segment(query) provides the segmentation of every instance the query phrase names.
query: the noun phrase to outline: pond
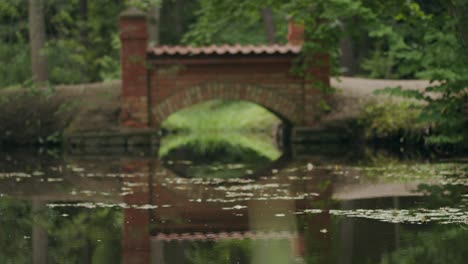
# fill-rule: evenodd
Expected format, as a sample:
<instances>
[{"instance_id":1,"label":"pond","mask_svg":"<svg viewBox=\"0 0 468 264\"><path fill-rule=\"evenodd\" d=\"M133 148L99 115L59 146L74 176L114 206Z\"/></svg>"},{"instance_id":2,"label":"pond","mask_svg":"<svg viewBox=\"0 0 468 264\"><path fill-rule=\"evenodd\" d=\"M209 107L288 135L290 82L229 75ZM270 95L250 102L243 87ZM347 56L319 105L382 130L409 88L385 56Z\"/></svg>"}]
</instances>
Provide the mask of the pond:
<instances>
[{"instance_id":1,"label":"pond","mask_svg":"<svg viewBox=\"0 0 468 264\"><path fill-rule=\"evenodd\" d=\"M0 263L200 263L448 263L466 263L468 252L465 244L468 239L468 164L465 157L442 158L422 152L378 150L358 146L330 145L299 145L280 150L263 135L224 134L216 136L181 135L164 138L158 155L147 155L144 150L117 154L109 150L69 153L53 150L18 150L0 153Z\"/></svg>"}]
</instances>

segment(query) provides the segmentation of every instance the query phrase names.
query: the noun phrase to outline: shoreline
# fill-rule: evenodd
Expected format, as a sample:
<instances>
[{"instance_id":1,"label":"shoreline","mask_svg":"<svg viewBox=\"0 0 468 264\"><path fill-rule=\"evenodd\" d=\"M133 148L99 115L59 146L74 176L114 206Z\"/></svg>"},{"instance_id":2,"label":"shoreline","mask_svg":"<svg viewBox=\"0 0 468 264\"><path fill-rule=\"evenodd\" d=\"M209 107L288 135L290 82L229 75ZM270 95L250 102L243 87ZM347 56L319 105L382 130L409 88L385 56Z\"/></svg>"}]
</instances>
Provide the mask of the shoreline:
<instances>
[{"instance_id":1,"label":"shoreline","mask_svg":"<svg viewBox=\"0 0 468 264\"><path fill-rule=\"evenodd\" d=\"M19 88L0 90L0 133L0 145L60 145L62 139L71 135L93 133L119 133L131 131L131 129L119 127L121 81L74 85L60 85L53 87L53 92L38 95ZM403 99L382 95L373 95L375 90L390 86L400 86L405 89L424 89L430 82L422 80L381 80L347 77L331 78L331 85L338 89L330 98L331 111L323 116L319 123L319 127L326 128L337 128L353 137L359 136L363 129L362 125L358 124L359 120L363 115L364 108L370 104L398 103ZM383 142L393 142L395 135L391 135L387 138L375 139L366 139L362 134L358 141ZM30 125L37 121L39 125ZM405 144L412 143L405 140ZM23 123L19 119L23 119Z\"/></svg>"}]
</instances>

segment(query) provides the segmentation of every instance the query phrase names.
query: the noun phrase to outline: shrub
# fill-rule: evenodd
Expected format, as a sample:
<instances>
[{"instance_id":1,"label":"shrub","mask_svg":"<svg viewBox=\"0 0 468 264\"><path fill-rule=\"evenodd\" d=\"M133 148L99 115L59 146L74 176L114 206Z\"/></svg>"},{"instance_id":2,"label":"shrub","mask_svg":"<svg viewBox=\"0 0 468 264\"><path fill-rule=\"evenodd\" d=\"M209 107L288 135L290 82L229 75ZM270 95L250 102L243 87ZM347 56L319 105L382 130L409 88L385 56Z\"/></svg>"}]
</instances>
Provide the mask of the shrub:
<instances>
[{"instance_id":1,"label":"shrub","mask_svg":"<svg viewBox=\"0 0 468 264\"><path fill-rule=\"evenodd\" d=\"M61 105L59 101L52 98L42 91L15 91L3 92L0 96L0 143L15 144L23 145L28 144L37 144L56 143L60 138L62 125L56 115Z\"/></svg>"},{"instance_id":2,"label":"shrub","mask_svg":"<svg viewBox=\"0 0 468 264\"><path fill-rule=\"evenodd\" d=\"M420 122L419 118L421 110L421 106L409 101L387 101L379 103L375 102L365 104L358 120L359 125L363 128L364 136L367 140L377 139L378 140L394 140L396 139L402 142L406 141L412 143L420 142L423 140L423 136L428 130L428 125Z\"/></svg>"}]
</instances>

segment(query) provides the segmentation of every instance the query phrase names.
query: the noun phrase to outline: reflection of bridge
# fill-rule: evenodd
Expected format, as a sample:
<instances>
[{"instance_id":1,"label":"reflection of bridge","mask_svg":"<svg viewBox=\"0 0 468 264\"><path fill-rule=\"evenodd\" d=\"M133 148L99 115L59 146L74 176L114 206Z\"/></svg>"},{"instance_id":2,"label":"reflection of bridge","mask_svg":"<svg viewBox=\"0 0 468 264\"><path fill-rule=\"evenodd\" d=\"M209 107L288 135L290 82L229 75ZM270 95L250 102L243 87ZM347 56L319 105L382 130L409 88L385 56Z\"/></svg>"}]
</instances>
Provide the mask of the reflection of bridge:
<instances>
[{"instance_id":1,"label":"reflection of bridge","mask_svg":"<svg viewBox=\"0 0 468 264\"><path fill-rule=\"evenodd\" d=\"M196 238L202 240L214 236L224 239L241 238L249 235L251 239L261 239L267 237L281 239L287 239L293 242L293 246L300 255L302 239L299 233L294 212L308 208L313 204L329 199L333 186L329 184L318 184L327 179L329 175L317 175L305 185L303 181L292 183L279 172L274 176L256 179L248 179L213 183L209 181L203 182L199 180L180 178L167 169L161 169L158 161L149 160L145 163L136 162L123 165L128 173L149 174L149 178L140 177L128 179L129 186L133 186L130 194L124 197L125 204L145 206L147 203L158 207L153 210L143 210L132 208L124 209L124 229L123 234L124 258L133 261L138 258L143 263L149 261L154 246L164 246L159 241L175 239L192 241ZM319 226L323 228L329 228L329 214L324 213L316 216L309 221L314 230ZM316 173L297 171L296 175L308 175ZM164 251L160 249L158 259L164 260ZM304 193L315 193L318 195L305 197ZM317 237L323 239L320 235L317 229ZM262 231L273 231L277 232L262 233ZM150 229L150 223L155 227ZM153 234L152 239L149 234Z\"/></svg>"},{"instance_id":2,"label":"reflection of bridge","mask_svg":"<svg viewBox=\"0 0 468 264\"><path fill-rule=\"evenodd\" d=\"M261 239L267 237L291 240L294 250L291 254L304 254L304 239L297 225L297 213L307 209L314 209L329 203L332 198L350 200L380 197L416 195L410 190L416 184L392 185L393 193L381 191L390 185L382 184L368 185L336 182L329 171L320 169L308 170L298 163L292 163L265 177L257 175L256 179L245 179L240 181L206 182L181 178L162 166L155 159L127 159L98 165L94 162L74 162L76 167L67 172L48 172L43 176L25 177L19 183L16 178L4 179L0 185L0 192L15 196L51 202L60 201L95 201L119 204L123 202L128 206L124 208L123 243L125 263L134 263L138 259L144 264L159 246L159 259L165 251L160 249L166 240L226 239L243 238ZM326 244L329 237L319 232L323 229L330 229L330 216L326 213L319 213L308 219L308 227L317 239ZM63 174L64 181L48 180L61 178ZM63 188L68 185L74 188ZM122 191L127 195L121 196ZM374 189L380 190L377 194ZM108 194L98 195L104 192Z\"/></svg>"}]
</instances>

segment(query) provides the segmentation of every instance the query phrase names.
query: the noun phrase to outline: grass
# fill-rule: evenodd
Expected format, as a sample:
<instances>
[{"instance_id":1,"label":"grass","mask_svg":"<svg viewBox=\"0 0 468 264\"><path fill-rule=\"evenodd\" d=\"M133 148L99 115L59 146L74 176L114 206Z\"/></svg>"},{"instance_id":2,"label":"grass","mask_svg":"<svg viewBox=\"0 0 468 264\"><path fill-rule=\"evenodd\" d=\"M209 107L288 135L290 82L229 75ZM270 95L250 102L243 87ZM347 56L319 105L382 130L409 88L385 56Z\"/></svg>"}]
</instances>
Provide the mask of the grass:
<instances>
[{"instance_id":1,"label":"grass","mask_svg":"<svg viewBox=\"0 0 468 264\"><path fill-rule=\"evenodd\" d=\"M206 102L195 105L184 109L173 114L163 122L162 126L167 129L172 130L181 130L195 132L201 132L214 131L218 132L227 131L260 132L271 131L272 127L281 121L276 116L264 108L255 104L244 101L211 100Z\"/></svg>"}]
</instances>

